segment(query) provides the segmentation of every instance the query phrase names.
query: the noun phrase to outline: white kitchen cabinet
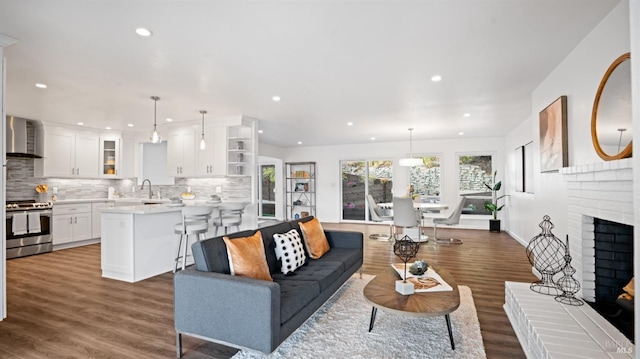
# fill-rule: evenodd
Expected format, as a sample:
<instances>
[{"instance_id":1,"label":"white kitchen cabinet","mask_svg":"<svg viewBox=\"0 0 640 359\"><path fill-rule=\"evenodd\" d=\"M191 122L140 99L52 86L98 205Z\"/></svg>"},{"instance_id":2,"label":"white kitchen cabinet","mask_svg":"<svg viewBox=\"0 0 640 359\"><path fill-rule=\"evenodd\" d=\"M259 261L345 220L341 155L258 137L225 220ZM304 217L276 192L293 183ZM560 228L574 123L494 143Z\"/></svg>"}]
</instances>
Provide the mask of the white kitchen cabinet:
<instances>
[{"instance_id":1,"label":"white kitchen cabinet","mask_svg":"<svg viewBox=\"0 0 640 359\"><path fill-rule=\"evenodd\" d=\"M199 139L197 143L198 148L196 151L198 156L197 174L201 176L225 176L226 174L227 155L226 150L227 128L218 126L217 127L211 126L213 127L205 127L205 134L206 146L205 150L201 150L199 146Z\"/></svg>"},{"instance_id":2,"label":"white kitchen cabinet","mask_svg":"<svg viewBox=\"0 0 640 359\"><path fill-rule=\"evenodd\" d=\"M100 177L107 178L120 178L122 157L121 156L121 148L120 146L121 142L119 137L111 136L100 136L100 143L99 158L100 166Z\"/></svg>"},{"instance_id":3,"label":"white kitchen cabinet","mask_svg":"<svg viewBox=\"0 0 640 359\"><path fill-rule=\"evenodd\" d=\"M67 128L46 126L44 140L44 158L36 160L35 167L35 176L40 177L60 177L67 178L72 177L91 178L95 178L99 177L99 136L95 133L84 131L77 131Z\"/></svg>"},{"instance_id":4,"label":"white kitchen cabinet","mask_svg":"<svg viewBox=\"0 0 640 359\"><path fill-rule=\"evenodd\" d=\"M53 246L57 245L91 239L93 238L92 227L92 210L91 203L73 204L54 205L53 210L53 226L52 230Z\"/></svg>"},{"instance_id":5,"label":"white kitchen cabinet","mask_svg":"<svg viewBox=\"0 0 640 359\"><path fill-rule=\"evenodd\" d=\"M101 237L101 210L104 208L115 208L115 202L104 202L96 202L91 204L92 214L92 238L97 238Z\"/></svg>"},{"instance_id":6,"label":"white kitchen cabinet","mask_svg":"<svg viewBox=\"0 0 640 359\"><path fill-rule=\"evenodd\" d=\"M195 127L176 128L167 135L167 168L169 176L180 177L186 177L196 175L196 134Z\"/></svg>"}]
</instances>

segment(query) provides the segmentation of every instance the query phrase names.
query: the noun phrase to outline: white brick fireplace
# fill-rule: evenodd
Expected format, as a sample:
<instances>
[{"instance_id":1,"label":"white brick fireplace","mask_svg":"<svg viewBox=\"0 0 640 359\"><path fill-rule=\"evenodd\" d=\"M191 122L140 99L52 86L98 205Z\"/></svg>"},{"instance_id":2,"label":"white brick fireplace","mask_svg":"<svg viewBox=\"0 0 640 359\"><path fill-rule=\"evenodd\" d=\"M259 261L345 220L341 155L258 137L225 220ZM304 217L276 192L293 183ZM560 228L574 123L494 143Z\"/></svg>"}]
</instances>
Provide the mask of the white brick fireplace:
<instances>
[{"instance_id":1,"label":"white brick fireplace","mask_svg":"<svg viewBox=\"0 0 640 359\"><path fill-rule=\"evenodd\" d=\"M628 359L635 358L635 346L617 329L589 305L573 306L558 303L553 297L536 293L529 289L530 283L505 282L505 311L528 358L623 358ZM572 264L576 271L574 278L580 282L582 289L576 296L593 302L595 298L595 247L594 218L630 225L634 225L633 194L633 172L631 159L621 160L584 165L563 169L560 174L567 183L568 195L568 232Z\"/></svg>"},{"instance_id":2,"label":"white brick fireplace","mask_svg":"<svg viewBox=\"0 0 640 359\"><path fill-rule=\"evenodd\" d=\"M613 161L603 162L562 169L563 179L567 182L568 194L568 232L573 265L577 272L573 277L581 283L582 291L576 295L590 301L594 301L595 295L595 267L594 250L595 240L593 219L598 218L629 225L633 225L634 218L633 201L633 177L632 158Z\"/></svg>"}]
</instances>

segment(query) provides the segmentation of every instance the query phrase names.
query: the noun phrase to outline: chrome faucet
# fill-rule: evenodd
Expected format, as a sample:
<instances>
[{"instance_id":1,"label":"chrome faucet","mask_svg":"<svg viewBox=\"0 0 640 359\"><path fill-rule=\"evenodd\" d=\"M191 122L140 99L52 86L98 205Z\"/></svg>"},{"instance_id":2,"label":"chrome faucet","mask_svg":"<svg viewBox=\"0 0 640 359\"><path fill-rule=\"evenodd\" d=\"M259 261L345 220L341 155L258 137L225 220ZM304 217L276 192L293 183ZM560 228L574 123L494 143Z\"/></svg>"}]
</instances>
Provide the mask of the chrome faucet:
<instances>
[{"instance_id":1,"label":"chrome faucet","mask_svg":"<svg viewBox=\"0 0 640 359\"><path fill-rule=\"evenodd\" d=\"M148 198L151 199L152 199L152 188L151 181L148 179L144 179L143 181L140 189L143 190L145 182L147 182L149 183L148 190Z\"/></svg>"}]
</instances>

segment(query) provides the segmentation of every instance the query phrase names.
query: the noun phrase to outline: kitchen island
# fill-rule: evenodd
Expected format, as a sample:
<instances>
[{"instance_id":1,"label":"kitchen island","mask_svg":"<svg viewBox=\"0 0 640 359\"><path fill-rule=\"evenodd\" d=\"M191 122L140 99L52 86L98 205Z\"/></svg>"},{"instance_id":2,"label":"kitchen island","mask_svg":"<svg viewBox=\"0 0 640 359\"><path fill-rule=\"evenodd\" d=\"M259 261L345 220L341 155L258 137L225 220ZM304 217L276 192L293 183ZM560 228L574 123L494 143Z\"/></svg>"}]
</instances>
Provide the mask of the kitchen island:
<instances>
[{"instance_id":1,"label":"kitchen island","mask_svg":"<svg viewBox=\"0 0 640 359\"><path fill-rule=\"evenodd\" d=\"M101 268L103 277L130 282L135 282L155 276L173 269L180 235L174 234L174 226L181 221L181 207L171 207L166 204L156 204L154 205L145 205L127 206L103 209L101 215Z\"/></svg>"}]
</instances>

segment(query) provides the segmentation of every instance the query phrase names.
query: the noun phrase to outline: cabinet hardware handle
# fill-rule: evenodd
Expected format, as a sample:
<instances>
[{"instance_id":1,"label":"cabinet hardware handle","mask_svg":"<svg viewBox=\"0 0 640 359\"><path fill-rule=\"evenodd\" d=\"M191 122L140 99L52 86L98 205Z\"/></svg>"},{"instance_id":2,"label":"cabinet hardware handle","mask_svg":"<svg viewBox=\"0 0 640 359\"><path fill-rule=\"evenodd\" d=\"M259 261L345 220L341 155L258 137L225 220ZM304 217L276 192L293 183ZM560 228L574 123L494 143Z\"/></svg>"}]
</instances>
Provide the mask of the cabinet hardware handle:
<instances>
[{"instance_id":1,"label":"cabinet hardware handle","mask_svg":"<svg viewBox=\"0 0 640 359\"><path fill-rule=\"evenodd\" d=\"M70 217L70 224L73 224L73 219L74 218Z\"/></svg>"},{"instance_id":2,"label":"cabinet hardware handle","mask_svg":"<svg viewBox=\"0 0 640 359\"><path fill-rule=\"evenodd\" d=\"M77 217L74 217L75 221L76 225L77 223Z\"/></svg>"},{"instance_id":3,"label":"cabinet hardware handle","mask_svg":"<svg viewBox=\"0 0 640 359\"><path fill-rule=\"evenodd\" d=\"M72 175L75 175L75 168L72 168Z\"/></svg>"},{"instance_id":4,"label":"cabinet hardware handle","mask_svg":"<svg viewBox=\"0 0 640 359\"><path fill-rule=\"evenodd\" d=\"M76 168L76 175L79 175L79 168Z\"/></svg>"}]
</instances>

